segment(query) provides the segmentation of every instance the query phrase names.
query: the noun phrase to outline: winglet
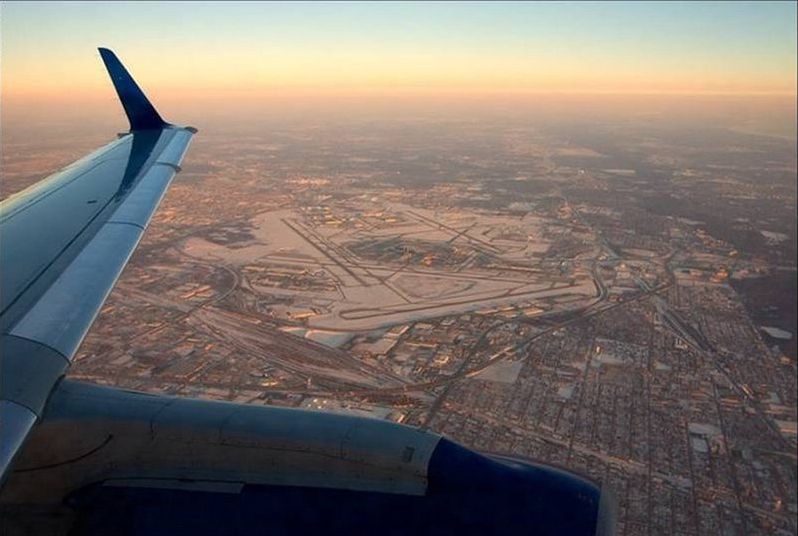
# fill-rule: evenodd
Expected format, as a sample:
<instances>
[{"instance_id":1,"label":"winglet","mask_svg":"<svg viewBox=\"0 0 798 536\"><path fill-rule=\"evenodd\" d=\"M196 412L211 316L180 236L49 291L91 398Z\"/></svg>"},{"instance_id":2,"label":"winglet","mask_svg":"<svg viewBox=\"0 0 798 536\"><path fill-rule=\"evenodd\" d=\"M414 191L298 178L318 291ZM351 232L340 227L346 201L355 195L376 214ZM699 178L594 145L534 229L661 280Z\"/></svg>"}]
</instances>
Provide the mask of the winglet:
<instances>
[{"instance_id":1,"label":"winglet","mask_svg":"<svg viewBox=\"0 0 798 536\"><path fill-rule=\"evenodd\" d=\"M132 77L112 51L105 48L98 49L130 123L131 131L150 129L158 129L168 125L160 116Z\"/></svg>"}]
</instances>

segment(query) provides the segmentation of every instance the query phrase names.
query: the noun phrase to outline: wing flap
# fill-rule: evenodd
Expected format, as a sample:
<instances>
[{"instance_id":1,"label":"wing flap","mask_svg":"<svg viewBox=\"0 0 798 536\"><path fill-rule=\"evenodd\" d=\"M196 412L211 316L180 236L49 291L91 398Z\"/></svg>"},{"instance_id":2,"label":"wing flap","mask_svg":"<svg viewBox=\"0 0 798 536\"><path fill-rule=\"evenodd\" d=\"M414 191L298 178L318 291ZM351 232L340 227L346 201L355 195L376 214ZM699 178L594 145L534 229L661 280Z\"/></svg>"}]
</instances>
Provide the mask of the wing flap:
<instances>
[{"instance_id":1,"label":"wing flap","mask_svg":"<svg viewBox=\"0 0 798 536\"><path fill-rule=\"evenodd\" d=\"M11 335L35 341L54 349L71 361L90 326L137 244L143 232L138 225L108 222L104 225L73 261L11 331Z\"/></svg>"},{"instance_id":2,"label":"wing flap","mask_svg":"<svg viewBox=\"0 0 798 536\"><path fill-rule=\"evenodd\" d=\"M170 184L175 172L174 168L159 163L151 168L142 178L138 186L130 194L123 204L110 216L109 223L126 223L136 225L142 228L146 227Z\"/></svg>"},{"instance_id":3,"label":"wing flap","mask_svg":"<svg viewBox=\"0 0 798 536\"><path fill-rule=\"evenodd\" d=\"M5 400L0 400L0 424L2 432L2 436L0 436L0 469L4 473L0 473L0 477L4 476L5 471L10 464L37 420L37 415L28 408L17 403Z\"/></svg>"},{"instance_id":4,"label":"wing flap","mask_svg":"<svg viewBox=\"0 0 798 536\"><path fill-rule=\"evenodd\" d=\"M57 382L69 366L69 361L64 356L52 349L40 343L3 333L0 337L0 352L2 352L2 375L0 375L0 399L12 401L29 409L35 414L41 414L48 396L50 386Z\"/></svg>"},{"instance_id":5,"label":"wing flap","mask_svg":"<svg viewBox=\"0 0 798 536\"><path fill-rule=\"evenodd\" d=\"M161 163L179 167L182 163L188 143L193 135L193 132L187 128L176 132L173 138L158 158L158 163Z\"/></svg>"}]
</instances>

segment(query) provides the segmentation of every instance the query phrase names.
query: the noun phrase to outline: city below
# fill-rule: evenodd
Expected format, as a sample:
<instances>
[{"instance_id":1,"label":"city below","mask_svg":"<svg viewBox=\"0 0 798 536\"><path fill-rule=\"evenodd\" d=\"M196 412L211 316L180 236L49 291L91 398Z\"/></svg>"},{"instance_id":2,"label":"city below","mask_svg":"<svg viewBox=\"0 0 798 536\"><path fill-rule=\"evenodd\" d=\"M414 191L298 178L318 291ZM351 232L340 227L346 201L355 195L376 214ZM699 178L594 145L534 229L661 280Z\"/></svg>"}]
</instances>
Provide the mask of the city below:
<instances>
[{"instance_id":1,"label":"city below","mask_svg":"<svg viewBox=\"0 0 798 536\"><path fill-rule=\"evenodd\" d=\"M793 141L737 129L686 126L674 121L536 120L492 117L469 121L409 117L392 121L267 122L253 128L201 126L176 181L82 347L68 376L136 390L364 415L435 430L473 449L552 463L609 484L617 500L618 534L795 534L796 522L796 163ZM87 129L68 138L14 135L3 140L4 197L90 150L98 131Z\"/></svg>"}]
</instances>

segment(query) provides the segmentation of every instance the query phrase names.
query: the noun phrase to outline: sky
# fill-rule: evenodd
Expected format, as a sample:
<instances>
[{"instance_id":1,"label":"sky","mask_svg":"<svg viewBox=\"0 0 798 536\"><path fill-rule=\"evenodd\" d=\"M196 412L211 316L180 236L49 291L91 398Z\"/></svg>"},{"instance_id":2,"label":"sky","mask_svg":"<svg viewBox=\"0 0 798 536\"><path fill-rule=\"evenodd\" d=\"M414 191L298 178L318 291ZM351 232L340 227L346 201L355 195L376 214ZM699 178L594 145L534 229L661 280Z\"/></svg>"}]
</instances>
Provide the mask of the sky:
<instances>
[{"instance_id":1,"label":"sky","mask_svg":"<svg viewBox=\"0 0 798 536\"><path fill-rule=\"evenodd\" d=\"M62 98L93 95L107 90L107 82L96 52L96 46L112 47L145 87L157 87L162 94L176 95L345 94L400 92L419 94L597 93L614 94L796 94L796 2L533 3L473 2L288 3L4 2L0 8L0 69L3 97Z\"/></svg>"}]
</instances>

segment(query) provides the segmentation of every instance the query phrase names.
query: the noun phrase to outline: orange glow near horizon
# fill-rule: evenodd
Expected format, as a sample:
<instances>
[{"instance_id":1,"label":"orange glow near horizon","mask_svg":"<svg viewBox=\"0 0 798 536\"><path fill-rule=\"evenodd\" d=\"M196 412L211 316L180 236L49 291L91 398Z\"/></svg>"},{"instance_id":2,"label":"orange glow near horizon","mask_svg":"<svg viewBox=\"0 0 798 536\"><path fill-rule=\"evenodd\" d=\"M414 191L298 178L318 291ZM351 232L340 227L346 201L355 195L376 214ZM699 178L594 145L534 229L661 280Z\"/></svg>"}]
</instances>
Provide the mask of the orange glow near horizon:
<instances>
[{"instance_id":1,"label":"orange glow near horizon","mask_svg":"<svg viewBox=\"0 0 798 536\"><path fill-rule=\"evenodd\" d=\"M746 76L736 72L708 71L687 68L664 70L633 64L605 66L598 61L583 65L579 62L554 61L549 58L500 58L465 56L438 56L426 59L410 56L345 56L329 58L322 54L312 55L246 57L232 51L229 57L198 54L191 62L174 54L161 54L139 51L134 54L119 53L146 91L166 94L179 94L184 98L215 95L245 96L293 95L297 96L402 94L419 95L440 95L597 94L752 95L796 96L795 78L788 73L764 72ZM5 62L1 90L4 97L58 98L66 95L94 99L108 90L108 81L95 50L87 50L84 57L53 64L41 61L17 61L12 58Z\"/></svg>"}]
</instances>

